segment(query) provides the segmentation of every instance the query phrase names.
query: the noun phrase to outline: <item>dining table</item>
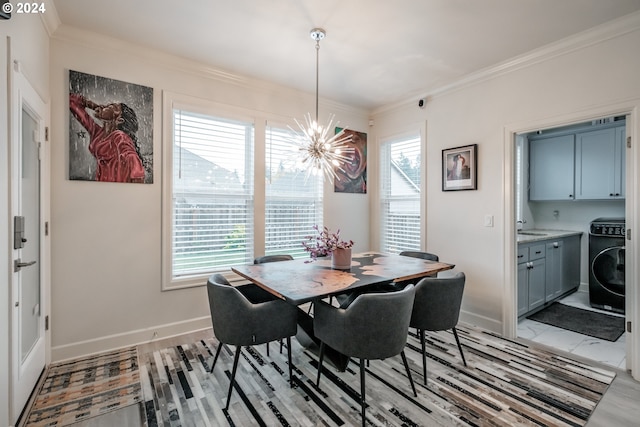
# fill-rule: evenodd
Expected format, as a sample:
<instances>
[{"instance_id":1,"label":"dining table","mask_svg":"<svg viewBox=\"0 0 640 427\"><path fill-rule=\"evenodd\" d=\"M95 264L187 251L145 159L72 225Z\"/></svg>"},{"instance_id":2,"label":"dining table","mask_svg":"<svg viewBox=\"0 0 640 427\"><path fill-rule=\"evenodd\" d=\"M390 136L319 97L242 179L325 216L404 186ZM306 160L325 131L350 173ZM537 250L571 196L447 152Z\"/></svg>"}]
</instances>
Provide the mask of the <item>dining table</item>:
<instances>
[{"instance_id":1,"label":"dining table","mask_svg":"<svg viewBox=\"0 0 640 427\"><path fill-rule=\"evenodd\" d=\"M377 289L378 284L418 282L421 278L454 268L453 264L394 254L374 252L353 253L350 268L344 269L332 268L331 258L299 259L259 264L241 265L232 267L233 272L289 303L296 306L345 293L351 294L365 292L369 289ZM299 309L297 339L303 346L308 347L319 342L313 333L313 318L308 312ZM344 371L348 363L348 359L327 348L325 355L339 370Z\"/></svg>"}]
</instances>

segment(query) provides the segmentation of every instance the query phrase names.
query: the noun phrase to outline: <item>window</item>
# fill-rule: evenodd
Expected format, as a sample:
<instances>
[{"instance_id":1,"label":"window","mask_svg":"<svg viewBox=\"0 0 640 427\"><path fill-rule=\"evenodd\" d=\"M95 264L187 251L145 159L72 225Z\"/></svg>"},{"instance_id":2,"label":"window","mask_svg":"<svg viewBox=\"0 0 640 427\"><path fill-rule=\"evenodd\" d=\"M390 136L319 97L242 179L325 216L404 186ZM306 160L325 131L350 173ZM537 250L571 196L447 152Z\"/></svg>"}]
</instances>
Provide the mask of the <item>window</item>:
<instances>
[{"instance_id":1,"label":"window","mask_svg":"<svg viewBox=\"0 0 640 427\"><path fill-rule=\"evenodd\" d=\"M172 161L171 184L165 188L165 197L171 197L170 211L165 203L165 212L170 219L170 249L165 248L165 258L170 253L170 260L165 259L165 264L169 265L171 286L210 274L212 271L225 269L233 265L244 264L253 261L253 228L254 208L253 163L254 131L253 122L227 119L171 106L173 129L171 153Z\"/></svg>"},{"instance_id":2,"label":"window","mask_svg":"<svg viewBox=\"0 0 640 427\"><path fill-rule=\"evenodd\" d=\"M381 186L380 200L381 204L381 221L382 227L380 248L383 252L396 253L405 250L421 250L421 229L420 225L421 211L420 207L421 161L421 143L419 135L385 142L382 144L380 156Z\"/></svg>"},{"instance_id":3,"label":"window","mask_svg":"<svg viewBox=\"0 0 640 427\"><path fill-rule=\"evenodd\" d=\"M312 227L316 224L322 224L322 203L323 181L322 176L311 175L307 177L306 170L296 163L292 156L296 154L292 149L292 145L290 141L291 133L290 129L281 129L269 126L266 130L266 166L265 171L266 175L265 244L265 255L290 253L293 257L308 257L301 244L305 237L313 232Z\"/></svg>"}]
</instances>

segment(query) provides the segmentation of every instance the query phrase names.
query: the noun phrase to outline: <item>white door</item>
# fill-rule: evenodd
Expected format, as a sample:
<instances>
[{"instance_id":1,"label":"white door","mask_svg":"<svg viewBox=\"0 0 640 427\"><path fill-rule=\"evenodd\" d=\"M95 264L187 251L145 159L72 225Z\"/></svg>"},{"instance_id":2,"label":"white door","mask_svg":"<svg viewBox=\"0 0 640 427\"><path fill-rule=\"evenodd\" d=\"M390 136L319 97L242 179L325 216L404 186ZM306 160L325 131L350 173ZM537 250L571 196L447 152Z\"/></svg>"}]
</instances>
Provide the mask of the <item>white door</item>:
<instances>
[{"instance_id":1,"label":"white door","mask_svg":"<svg viewBox=\"0 0 640 427\"><path fill-rule=\"evenodd\" d=\"M42 251L43 235L41 208L41 168L40 155L44 142L46 106L24 77L18 72L14 72L11 115L12 142L11 149L11 173L13 250L11 299L12 311L12 326L11 351L13 376L12 383L12 420L16 422L45 367L46 356L44 310L47 306L43 283Z\"/></svg>"}]
</instances>

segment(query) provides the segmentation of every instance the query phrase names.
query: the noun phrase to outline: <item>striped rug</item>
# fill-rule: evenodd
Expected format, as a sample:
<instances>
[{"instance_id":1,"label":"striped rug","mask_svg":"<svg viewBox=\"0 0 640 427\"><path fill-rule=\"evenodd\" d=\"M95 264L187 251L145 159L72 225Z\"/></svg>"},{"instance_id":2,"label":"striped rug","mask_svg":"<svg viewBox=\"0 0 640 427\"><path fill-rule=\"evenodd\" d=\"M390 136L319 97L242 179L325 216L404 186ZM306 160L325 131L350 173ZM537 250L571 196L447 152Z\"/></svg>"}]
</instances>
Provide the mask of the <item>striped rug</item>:
<instances>
[{"instance_id":1,"label":"striped rug","mask_svg":"<svg viewBox=\"0 0 640 427\"><path fill-rule=\"evenodd\" d=\"M141 402L137 349L132 347L94 356L53 364L49 367L47 375L26 419L26 427L64 426Z\"/></svg>"},{"instance_id":2,"label":"striped rug","mask_svg":"<svg viewBox=\"0 0 640 427\"><path fill-rule=\"evenodd\" d=\"M428 335L428 386L423 385L420 346L415 334L409 335L406 353L418 393L417 399L413 396L400 356L369 363L366 381L367 423L376 426L451 426L455 425L492 426L534 425L539 426L583 426L614 378L615 373L510 340L477 328L460 325L459 332L468 366L462 364L452 332L432 333ZM275 426L348 426L361 424L359 397L360 384L358 366L353 360L345 372L338 372L326 364L319 389L315 385L318 357L293 340L294 388L289 388L286 350L280 355L277 344L271 344L270 358L266 356L266 345L243 350L236 377L238 385L233 394L229 410L224 410L234 350L225 346L213 374L208 373L218 343L213 337L140 355L140 373L148 426Z\"/></svg>"}]
</instances>

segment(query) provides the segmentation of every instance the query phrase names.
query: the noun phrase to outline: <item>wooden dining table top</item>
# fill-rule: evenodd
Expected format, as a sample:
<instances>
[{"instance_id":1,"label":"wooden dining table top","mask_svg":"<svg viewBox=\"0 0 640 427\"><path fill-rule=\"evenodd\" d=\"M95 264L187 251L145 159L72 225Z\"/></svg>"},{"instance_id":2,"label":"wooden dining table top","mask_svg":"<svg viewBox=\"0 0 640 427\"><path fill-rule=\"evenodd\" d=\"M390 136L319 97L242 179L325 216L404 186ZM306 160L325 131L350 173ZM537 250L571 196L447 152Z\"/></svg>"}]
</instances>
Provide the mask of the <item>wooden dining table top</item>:
<instances>
[{"instance_id":1,"label":"wooden dining table top","mask_svg":"<svg viewBox=\"0 0 640 427\"><path fill-rule=\"evenodd\" d=\"M453 268L452 264L399 255L374 252L366 252L352 255L351 269L345 270L331 269L331 259L320 258L309 263L309 259L304 259L237 266L232 267L232 271L276 296L296 305L333 295L380 283L392 281L396 282L416 279L416 283L420 278Z\"/></svg>"}]
</instances>

